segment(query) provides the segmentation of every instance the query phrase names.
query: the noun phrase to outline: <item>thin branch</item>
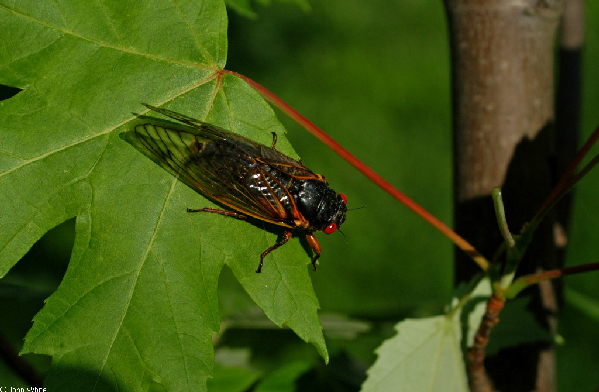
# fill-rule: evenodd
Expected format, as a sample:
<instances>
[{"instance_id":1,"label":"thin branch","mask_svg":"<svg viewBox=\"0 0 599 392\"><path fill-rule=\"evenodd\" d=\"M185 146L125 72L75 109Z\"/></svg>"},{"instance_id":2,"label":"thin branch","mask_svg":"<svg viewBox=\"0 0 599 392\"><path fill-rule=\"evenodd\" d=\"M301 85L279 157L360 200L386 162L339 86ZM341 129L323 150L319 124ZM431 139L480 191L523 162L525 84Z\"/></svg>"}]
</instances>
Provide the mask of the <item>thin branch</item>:
<instances>
[{"instance_id":1,"label":"thin branch","mask_svg":"<svg viewBox=\"0 0 599 392\"><path fill-rule=\"evenodd\" d=\"M596 143L599 138L599 125L587 140L557 184L545 201L542 207L538 211L532 221L533 222L539 222L549 210L569 188L568 186L572 177L574 172L584 158L588 153L592 146Z\"/></svg>"},{"instance_id":2,"label":"thin branch","mask_svg":"<svg viewBox=\"0 0 599 392\"><path fill-rule=\"evenodd\" d=\"M533 274L522 276L516 280L508 290L504 294L506 298L512 298L525 288L533 284L536 284L546 280L558 278L564 276L595 271L599 271L599 263L590 263L577 266L567 267L542 272L537 274Z\"/></svg>"},{"instance_id":3,"label":"thin branch","mask_svg":"<svg viewBox=\"0 0 599 392\"><path fill-rule=\"evenodd\" d=\"M497 289L488 301L486 310L474 340L473 346L467 350L468 366L468 371L470 387L473 392L486 392L495 390L490 379L488 377L484 368L485 350L488 343L490 334L492 329L499 321L498 317L505 304L505 300Z\"/></svg>"}]
</instances>

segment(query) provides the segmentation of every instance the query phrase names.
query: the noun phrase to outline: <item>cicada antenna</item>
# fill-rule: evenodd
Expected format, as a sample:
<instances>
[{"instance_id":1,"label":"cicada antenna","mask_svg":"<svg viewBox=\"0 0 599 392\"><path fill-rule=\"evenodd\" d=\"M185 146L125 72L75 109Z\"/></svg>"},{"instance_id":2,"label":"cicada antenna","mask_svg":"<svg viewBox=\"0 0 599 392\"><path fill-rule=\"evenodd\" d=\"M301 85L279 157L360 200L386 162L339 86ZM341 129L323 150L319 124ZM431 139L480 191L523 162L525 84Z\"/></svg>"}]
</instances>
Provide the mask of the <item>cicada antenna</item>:
<instances>
[{"instance_id":1,"label":"cicada antenna","mask_svg":"<svg viewBox=\"0 0 599 392\"><path fill-rule=\"evenodd\" d=\"M365 205L360 207L348 209L347 211L357 210L365 208L367 205Z\"/></svg>"},{"instance_id":2,"label":"cicada antenna","mask_svg":"<svg viewBox=\"0 0 599 392\"><path fill-rule=\"evenodd\" d=\"M338 228L337 231L341 233L343 236L346 242L346 246L347 244L349 247L349 242L346 236L341 230L342 229Z\"/></svg>"}]
</instances>

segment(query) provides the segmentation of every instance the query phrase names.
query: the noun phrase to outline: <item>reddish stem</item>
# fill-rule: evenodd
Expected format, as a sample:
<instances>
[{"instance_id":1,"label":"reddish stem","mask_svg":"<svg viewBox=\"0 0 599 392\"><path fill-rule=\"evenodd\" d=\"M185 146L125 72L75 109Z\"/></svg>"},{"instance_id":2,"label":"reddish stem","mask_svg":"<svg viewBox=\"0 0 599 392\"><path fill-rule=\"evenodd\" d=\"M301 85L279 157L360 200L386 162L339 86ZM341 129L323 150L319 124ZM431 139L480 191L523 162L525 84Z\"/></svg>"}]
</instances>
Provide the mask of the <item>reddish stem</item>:
<instances>
[{"instance_id":1,"label":"reddish stem","mask_svg":"<svg viewBox=\"0 0 599 392\"><path fill-rule=\"evenodd\" d=\"M599 270L599 263L590 263L583 265L568 267L547 271L540 273L527 276L524 280L528 286L530 285L538 283L544 280L552 279L564 276L569 275L588 272L595 271Z\"/></svg>"},{"instance_id":2,"label":"reddish stem","mask_svg":"<svg viewBox=\"0 0 599 392\"><path fill-rule=\"evenodd\" d=\"M591 148L596 142L599 137L599 125L587 140L565 172L546 200L533 219L532 222L539 221L542 217L549 209L565 192L565 191L570 189L568 186L570 178L571 178L575 170L587 154Z\"/></svg>"},{"instance_id":3,"label":"reddish stem","mask_svg":"<svg viewBox=\"0 0 599 392\"><path fill-rule=\"evenodd\" d=\"M495 291L492 296L488 301L486 310L474 340L473 346L467 350L469 383L472 391L490 391L494 390L492 384L485 371L484 365L485 351L485 347L487 346L492 328L499 322L498 316L505 304L505 300L499 291Z\"/></svg>"},{"instance_id":4,"label":"reddish stem","mask_svg":"<svg viewBox=\"0 0 599 392\"><path fill-rule=\"evenodd\" d=\"M373 170L357 158L319 128L274 94L256 82L250 79L245 76L232 71L224 70L222 72L236 76L244 80L264 97L268 101L278 108L316 137L385 191L425 220L453 242L466 253L484 270L488 270L488 262L484 256L476 250L473 246L447 226L389 183Z\"/></svg>"}]
</instances>

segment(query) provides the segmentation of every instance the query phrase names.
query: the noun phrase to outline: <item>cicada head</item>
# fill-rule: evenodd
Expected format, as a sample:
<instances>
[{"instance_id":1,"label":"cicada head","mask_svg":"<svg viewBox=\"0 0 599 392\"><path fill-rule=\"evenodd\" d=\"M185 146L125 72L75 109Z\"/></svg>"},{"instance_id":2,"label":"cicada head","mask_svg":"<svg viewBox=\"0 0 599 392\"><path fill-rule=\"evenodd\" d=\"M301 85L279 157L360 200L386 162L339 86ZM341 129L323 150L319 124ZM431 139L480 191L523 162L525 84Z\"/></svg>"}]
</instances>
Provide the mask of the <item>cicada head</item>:
<instances>
[{"instance_id":1,"label":"cicada head","mask_svg":"<svg viewBox=\"0 0 599 392\"><path fill-rule=\"evenodd\" d=\"M322 229L326 234L330 234L336 231L341 225L345 220L347 209L347 197L343 194L337 194L335 201L329 204L329 210L333 214L329 214L330 218L328 224Z\"/></svg>"},{"instance_id":2,"label":"cicada head","mask_svg":"<svg viewBox=\"0 0 599 392\"><path fill-rule=\"evenodd\" d=\"M303 180L298 186L297 192L294 193L294 198L298 209L308 222L307 230L312 231L323 231L327 234L330 234L337 230L345 220L347 209L347 199L344 194L337 194L326 182L316 179Z\"/></svg>"}]
</instances>

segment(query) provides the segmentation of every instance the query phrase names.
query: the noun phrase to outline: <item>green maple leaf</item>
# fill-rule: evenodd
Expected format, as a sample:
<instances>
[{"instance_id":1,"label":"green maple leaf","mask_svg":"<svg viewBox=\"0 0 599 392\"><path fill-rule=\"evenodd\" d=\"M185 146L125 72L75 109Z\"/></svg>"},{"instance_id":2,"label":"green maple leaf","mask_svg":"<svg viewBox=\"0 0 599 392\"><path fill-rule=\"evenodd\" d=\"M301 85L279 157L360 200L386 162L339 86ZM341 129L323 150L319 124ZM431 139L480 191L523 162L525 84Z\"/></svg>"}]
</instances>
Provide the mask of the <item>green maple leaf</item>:
<instances>
[{"instance_id":1,"label":"green maple leaf","mask_svg":"<svg viewBox=\"0 0 599 392\"><path fill-rule=\"evenodd\" d=\"M170 391L203 390L214 365L212 335L219 330L220 322L217 299L218 275L226 262L248 293L276 325L286 324L303 339L314 344L326 361L327 353L317 312L318 303L312 288L308 270L310 258L297 239L267 256L262 274L254 273L262 251L275 243L281 230L267 224L243 222L214 214L188 214L185 209L214 205L146 158L120 137L144 108L141 101L165 107L218 125L265 144L271 143L271 131L285 133L270 107L244 81L222 72L227 54L227 17L223 1L152 1L110 0L99 3L78 1L46 2L24 1L0 2L0 27L4 33L0 52L0 83L22 89L16 96L0 103L0 277L4 275L46 231L68 219L76 216L76 238L69 266L60 286L36 316L21 351L53 355L52 367L45 386L62 390L146 390L152 379ZM296 156L288 142L280 136L277 148L285 154Z\"/></svg>"}]
</instances>

